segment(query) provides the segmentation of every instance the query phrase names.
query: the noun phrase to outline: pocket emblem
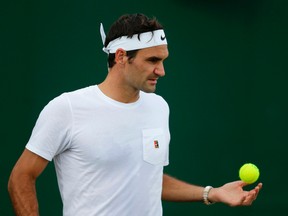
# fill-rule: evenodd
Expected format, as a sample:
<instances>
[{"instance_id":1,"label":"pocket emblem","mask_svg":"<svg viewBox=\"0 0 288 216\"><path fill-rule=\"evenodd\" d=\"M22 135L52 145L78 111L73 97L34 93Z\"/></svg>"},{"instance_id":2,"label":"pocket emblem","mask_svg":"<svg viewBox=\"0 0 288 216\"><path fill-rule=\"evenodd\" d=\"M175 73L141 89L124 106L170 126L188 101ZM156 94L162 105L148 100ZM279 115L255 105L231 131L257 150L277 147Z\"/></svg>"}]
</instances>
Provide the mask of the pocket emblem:
<instances>
[{"instance_id":1,"label":"pocket emblem","mask_svg":"<svg viewBox=\"0 0 288 216\"><path fill-rule=\"evenodd\" d=\"M159 145L158 140L154 140L154 146L157 150L159 147Z\"/></svg>"}]
</instances>

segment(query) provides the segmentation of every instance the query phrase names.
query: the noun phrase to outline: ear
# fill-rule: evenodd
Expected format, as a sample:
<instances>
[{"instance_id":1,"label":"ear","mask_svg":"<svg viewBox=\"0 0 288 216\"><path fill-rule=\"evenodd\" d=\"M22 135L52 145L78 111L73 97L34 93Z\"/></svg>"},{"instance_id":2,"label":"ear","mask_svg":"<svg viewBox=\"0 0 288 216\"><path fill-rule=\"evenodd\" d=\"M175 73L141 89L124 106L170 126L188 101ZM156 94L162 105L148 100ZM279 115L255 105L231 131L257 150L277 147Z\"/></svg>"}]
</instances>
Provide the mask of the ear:
<instances>
[{"instance_id":1,"label":"ear","mask_svg":"<svg viewBox=\"0 0 288 216\"><path fill-rule=\"evenodd\" d=\"M126 60L126 51L120 48L116 50L115 57L115 62L119 64L124 64Z\"/></svg>"}]
</instances>

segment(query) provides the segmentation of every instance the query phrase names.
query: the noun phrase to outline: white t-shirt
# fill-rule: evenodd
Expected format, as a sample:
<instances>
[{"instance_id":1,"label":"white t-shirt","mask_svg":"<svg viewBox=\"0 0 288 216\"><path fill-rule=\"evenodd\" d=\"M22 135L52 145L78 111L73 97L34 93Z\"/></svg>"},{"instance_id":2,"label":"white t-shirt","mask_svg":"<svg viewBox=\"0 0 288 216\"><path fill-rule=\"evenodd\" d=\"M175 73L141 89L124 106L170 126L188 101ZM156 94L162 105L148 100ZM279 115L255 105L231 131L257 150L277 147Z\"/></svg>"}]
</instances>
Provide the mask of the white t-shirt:
<instances>
[{"instance_id":1,"label":"white t-shirt","mask_svg":"<svg viewBox=\"0 0 288 216\"><path fill-rule=\"evenodd\" d=\"M38 119L26 148L33 152L50 161L53 159L55 165L60 192L63 202L63 216L162 216L161 194L162 188L163 166L168 165L168 150L170 138L168 119L169 115L169 107L163 98L153 93L140 92L140 99L133 103L126 104L118 102L104 95L96 85L71 92L62 94L51 101L42 111Z\"/></svg>"}]
</instances>

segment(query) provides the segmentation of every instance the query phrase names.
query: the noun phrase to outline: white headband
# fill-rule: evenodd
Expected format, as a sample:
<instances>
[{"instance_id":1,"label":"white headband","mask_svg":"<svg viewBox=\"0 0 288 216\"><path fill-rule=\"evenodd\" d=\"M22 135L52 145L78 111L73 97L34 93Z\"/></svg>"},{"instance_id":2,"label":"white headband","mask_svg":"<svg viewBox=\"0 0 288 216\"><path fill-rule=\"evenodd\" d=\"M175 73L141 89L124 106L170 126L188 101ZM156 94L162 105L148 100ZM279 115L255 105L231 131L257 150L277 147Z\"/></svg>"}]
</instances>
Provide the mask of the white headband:
<instances>
[{"instance_id":1,"label":"white headband","mask_svg":"<svg viewBox=\"0 0 288 216\"><path fill-rule=\"evenodd\" d=\"M167 43L166 37L164 32L162 29L158 30L142 33L138 36L138 34L133 34L132 38L125 36L120 37L110 41L107 47L103 46L103 51L108 54L111 53L115 53L117 49L121 48L125 50L125 51L136 50L150 47L162 45L166 45ZM106 37L102 23L101 22L100 28L100 32L103 44L104 46Z\"/></svg>"}]
</instances>

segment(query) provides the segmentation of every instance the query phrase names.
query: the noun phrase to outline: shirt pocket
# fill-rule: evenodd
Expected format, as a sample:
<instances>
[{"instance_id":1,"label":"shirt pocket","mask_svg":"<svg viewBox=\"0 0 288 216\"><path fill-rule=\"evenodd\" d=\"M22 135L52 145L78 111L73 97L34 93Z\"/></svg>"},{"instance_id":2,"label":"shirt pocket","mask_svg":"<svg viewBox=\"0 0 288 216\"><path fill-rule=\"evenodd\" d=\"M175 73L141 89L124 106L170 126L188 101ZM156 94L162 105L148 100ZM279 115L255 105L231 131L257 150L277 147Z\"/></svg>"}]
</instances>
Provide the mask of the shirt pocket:
<instances>
[{"instance_id":1,"label":"shirt pocket","mask_svg":"<svg viewBox=\"0 0 288 216\"><path fill-rule=\"evenodd\" d=\"M164 132L162 128L156 128L152 129L145 129L142 131L143 137L143 160L153 165L166 165L168 162L168 145L166 139L165 141L165 136Z\"/></svg>"}]
</instances>

